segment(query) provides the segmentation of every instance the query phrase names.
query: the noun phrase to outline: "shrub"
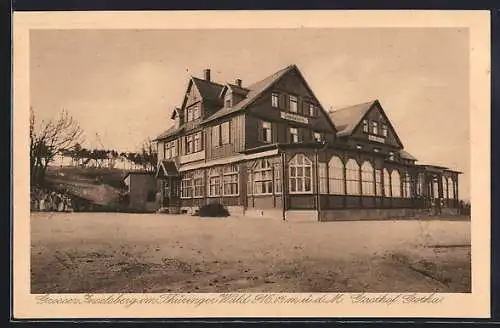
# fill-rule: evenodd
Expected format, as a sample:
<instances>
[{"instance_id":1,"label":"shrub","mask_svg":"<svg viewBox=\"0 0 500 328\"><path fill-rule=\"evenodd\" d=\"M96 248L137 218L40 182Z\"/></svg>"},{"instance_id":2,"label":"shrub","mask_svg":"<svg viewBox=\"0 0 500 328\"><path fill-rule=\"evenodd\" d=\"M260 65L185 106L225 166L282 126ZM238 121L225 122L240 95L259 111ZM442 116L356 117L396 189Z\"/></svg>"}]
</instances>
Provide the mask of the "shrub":
<instances>
[{"instance_id":1,"label":"shrub","mask_svg":"<svg viewBox=\"0 0 500 328\"><path fill-rule=\"evenodd\" d=\"M199 216L202 217L225 217L229 216L229 212L227 210L222 204L214 203L212 204L208 204L201 207L199 211Z\"/></svg>"}]
</instances>

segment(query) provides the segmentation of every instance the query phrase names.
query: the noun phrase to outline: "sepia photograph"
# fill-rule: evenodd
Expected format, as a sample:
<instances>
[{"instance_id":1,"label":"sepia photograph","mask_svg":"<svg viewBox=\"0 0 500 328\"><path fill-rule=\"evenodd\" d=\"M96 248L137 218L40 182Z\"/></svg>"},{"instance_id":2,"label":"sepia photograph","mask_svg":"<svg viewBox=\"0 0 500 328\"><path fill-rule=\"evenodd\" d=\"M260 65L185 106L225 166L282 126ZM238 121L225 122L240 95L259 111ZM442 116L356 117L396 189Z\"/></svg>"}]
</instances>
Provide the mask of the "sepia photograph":
<instances>
[{"instance_id":1,"label":"sepia photograph","mask_svg":"<svg viewBox=\"0 0 500 328\"><path fill-rule=\"evenodd\" d=\"M29 115L29 294L43 295L38 302L56 303L57 295L78 294L90 299L92 294L150 294L269 293L275 295L286 293L342 293L351 294L350 303L376 303L374 293L392 294L411 303L442 303L442 295L473 293L472 214L473 155L471 97L471 31L467 26L365 27L267 27L263 25L250 28L42 28L29 30L28 50Z\"/></svg>"},{"instance_id":2,"label":"sepia photograph","mask_svg":"<svg viewBox=\"0 0 500 328\"><path fill-rule=\"evenodd\" d=\"M241 291L306 292L471 292L469 173L468 50L467 29L417 29L212 30L150 31L34 31L30 33L31 77L31 225L32 229L31 286L33 293L127 292L216 292Z\"/></svg>"}]
</instances>

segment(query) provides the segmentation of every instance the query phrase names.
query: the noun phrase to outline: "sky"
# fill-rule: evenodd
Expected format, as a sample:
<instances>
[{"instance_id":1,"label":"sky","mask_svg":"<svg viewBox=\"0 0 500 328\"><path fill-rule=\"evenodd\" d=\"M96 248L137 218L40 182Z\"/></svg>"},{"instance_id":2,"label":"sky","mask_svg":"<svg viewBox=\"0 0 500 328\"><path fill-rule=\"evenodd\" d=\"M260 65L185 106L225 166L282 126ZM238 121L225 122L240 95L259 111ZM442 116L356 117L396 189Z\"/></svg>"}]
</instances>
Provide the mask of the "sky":
<instances>
[{"instance_id":1,"label":"sky","mask_svg":"<svg viewBox=\"0 0 500 328\"><path fill-rule=\"evenodd\" d=\"M333 28L323 29L301 28L297 29L130 30L31 30L30 35L30 102L39 120L52 118L64 108L79 121L85 133L86 147L100 147L96 137L97 132L104 147L121 151L136 150L146 138L156 136L173 124L170 118L173 107L181 105L190 75L202 77L204 68L210 68L212 79L222 83L241 78L245 87L291 64L297 65L325 109L336 109L378 99L395 128L406 150L416 157L420 163L441 165L464 172L459 181L459 198L469 199L470 158L469 127L469 49L467 29L447 28Z\"/></svg>"}]
</instances>

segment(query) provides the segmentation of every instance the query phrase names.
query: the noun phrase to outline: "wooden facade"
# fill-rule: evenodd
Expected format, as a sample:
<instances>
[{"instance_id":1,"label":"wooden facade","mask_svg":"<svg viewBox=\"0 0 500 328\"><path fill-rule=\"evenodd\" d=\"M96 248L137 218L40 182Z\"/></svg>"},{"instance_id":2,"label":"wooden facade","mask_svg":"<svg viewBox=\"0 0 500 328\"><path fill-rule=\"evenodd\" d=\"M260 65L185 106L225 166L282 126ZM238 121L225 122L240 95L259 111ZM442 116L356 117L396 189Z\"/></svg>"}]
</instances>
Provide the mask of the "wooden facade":
<instances>
[{"instance_id":1,"label":"wooden facade","mask_svg":"<svg viewBox=\"0 0 500 328\"><path fill-rule=\"evenodd\" d=\"M458 172L444 167L417 164L416 159L407 152L380 103L375 101L329 112L324 109L296 66L292 65L262 80L247 87L239 79L233 84L219 84L212 81L209 70L204 71L204 79L192 78L189 82L182 105L173 112L174 126L156 138L160 162L159 166L158 185L162 206L172 208L173 212L186 210L193 211L205 204L216 202L223 204L238 212L272 210L283 213L292 210L330 211L356 209L397 209L456 208L458 204Z\"/></svg>"}]
</instances>

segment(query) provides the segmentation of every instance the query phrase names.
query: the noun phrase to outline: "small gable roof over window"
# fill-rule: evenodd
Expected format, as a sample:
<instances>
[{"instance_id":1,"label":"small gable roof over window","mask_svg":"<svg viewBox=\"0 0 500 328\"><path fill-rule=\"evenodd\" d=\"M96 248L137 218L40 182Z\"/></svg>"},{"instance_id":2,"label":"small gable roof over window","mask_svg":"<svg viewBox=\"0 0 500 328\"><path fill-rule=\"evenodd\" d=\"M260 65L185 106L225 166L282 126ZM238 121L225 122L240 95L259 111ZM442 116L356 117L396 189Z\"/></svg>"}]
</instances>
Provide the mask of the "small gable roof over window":
<instances>
[{"instance_id":1,"label":"small gable roof over window","mask_svg":"<svg viewBox=\"0 0 500 328\"><path fill-rule=\"evenodd\" d=\"M172 161L171 161L164 160L159 162L156 173L156 177L175 177L179 176L179 173L176 166L174 162Z\"/></svg>"}]
</instances>

